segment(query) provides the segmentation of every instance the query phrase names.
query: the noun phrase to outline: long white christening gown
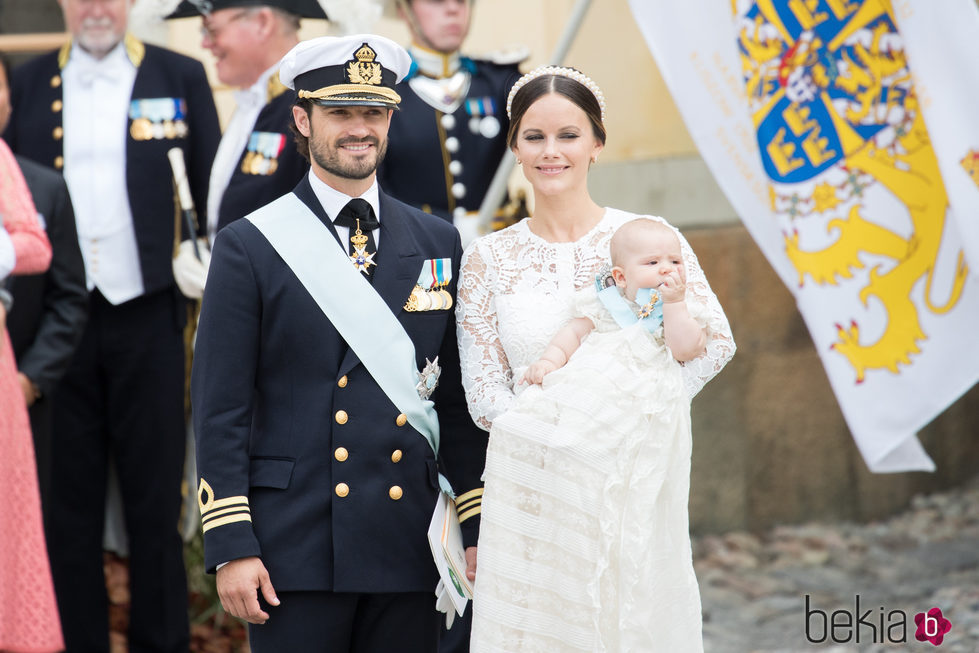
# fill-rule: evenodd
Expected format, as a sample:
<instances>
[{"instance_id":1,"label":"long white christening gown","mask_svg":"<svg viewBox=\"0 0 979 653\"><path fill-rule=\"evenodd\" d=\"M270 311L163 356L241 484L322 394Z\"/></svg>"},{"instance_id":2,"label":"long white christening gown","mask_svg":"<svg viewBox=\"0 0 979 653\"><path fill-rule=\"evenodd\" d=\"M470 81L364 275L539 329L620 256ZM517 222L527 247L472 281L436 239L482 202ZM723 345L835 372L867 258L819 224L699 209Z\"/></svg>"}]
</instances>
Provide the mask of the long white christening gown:
<instances>
[{"instance_id":1,"label":"long white christening gown","mask_svg":"<svg viewBox=\"0 0 979 653\"><path fill-rule=\"evenodd\" d=\"M697 653L702 650L700 599L691 559L687 512L690 454L689 400L732 356L735 348L728 323L688 244L679 234L687 271L687 303L708 329L707 355L679 367L658 337L599 324L567 366L547 376L543 388L532 387L516 398L512 384L541 353L558 329L582 307L579 290L594 284L595 274L607 261L610 236L618 226L638 216L609 208L600 223L576 243L549 243L533 234L525 221L474 242L464 258L457 313L464 382L473 417L485 427L492 425L485 475L471 648L472 652L651 651Z\"/></svg>"}]
</instances>

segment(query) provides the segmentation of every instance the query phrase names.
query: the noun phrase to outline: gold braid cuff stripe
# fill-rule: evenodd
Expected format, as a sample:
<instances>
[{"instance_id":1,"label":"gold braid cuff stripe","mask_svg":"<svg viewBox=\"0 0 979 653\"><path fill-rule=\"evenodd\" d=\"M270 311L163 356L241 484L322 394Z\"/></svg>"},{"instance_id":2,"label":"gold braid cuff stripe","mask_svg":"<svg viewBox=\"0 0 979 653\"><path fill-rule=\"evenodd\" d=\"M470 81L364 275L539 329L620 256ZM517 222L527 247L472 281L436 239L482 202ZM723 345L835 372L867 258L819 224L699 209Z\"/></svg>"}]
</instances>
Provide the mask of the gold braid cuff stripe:
<instances>
[{"instance_id":1,"label":"gold braid cuff stripe","mask_svg":"<svg viewBox=\"0 0 979 653\"><path fill-rule=\"evenodd\" d=\"M482 488L477 488L466 492L460 495L455 498L455 502L457 507L475 497L483 495L484 489Z\"/></svg>"},{"instance_id":2,"label":"gold braid cuff stripe","mask_svg":"<svg viewBox=\"0 0 979 653\"><path fill-rule=\"evenodd\" d=\"M233 513L250 513L250 508L246 505L237 505L219 510L216 510L211 512L205 516L202 516L202 522L206 523L225 515Z\"/></svg>"},{"instance_id":3,"label":"gold braid cuff stripe","mask_svg":"<svg viewBox=\"0 0 979 653\"><path fill-rule=\"evenodd\" d=\"M247 513L239 513L230 515L210 521L204 524L203 525L202 532L206 532L214 528L236 522L251 522L251 516Z\"/></svg>"},{"instance_id":4,"label":"gold braid cuff stripe","mask_svg":"<svg viewBox=\"0 0 979 653\"><path fill-rule=\"evenodd\" d=\"M459 520L460 524L464 522L470 518L475 516L481 513L481 506L473 508L464 512L459 515Z\"/></svg>"},{"instance_id":5,"label":"gold braid cuff stripe","mask_svg":"<svg viewBox=\"0 0 979 653\"><path fill-rule=\"evenodd\" d=\"M474 507L481 506L482 499L481 497L477 497L462 503L458 503L456 506L458 512L464 512Z\"/></svg>"},{"instance_id":6,"label":"gold braid cuff stripe","mask_svg":"<svg viewBox=\"0 0 979 653\"><path fill-rule=\"evenodd\" d=\"M206 503L201 501L199 495L199 506L203 516L214 510L239 505L247 509L248 507L248 497L241 495L220 499L212 499Z\"/></svg>"}]
</instances>

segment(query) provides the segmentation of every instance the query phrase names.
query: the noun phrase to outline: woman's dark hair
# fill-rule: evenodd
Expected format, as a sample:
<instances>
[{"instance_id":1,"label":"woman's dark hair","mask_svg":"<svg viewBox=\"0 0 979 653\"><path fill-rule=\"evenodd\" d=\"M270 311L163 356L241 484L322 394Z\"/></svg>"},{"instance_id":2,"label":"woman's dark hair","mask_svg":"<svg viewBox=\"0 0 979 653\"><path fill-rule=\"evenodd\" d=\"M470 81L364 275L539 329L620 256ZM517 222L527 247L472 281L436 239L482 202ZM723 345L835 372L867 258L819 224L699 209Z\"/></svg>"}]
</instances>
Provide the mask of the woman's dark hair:
<instances>
[{"instance_id":1,"label":"woman's dark hair","mask_svg":"<svg viewBox=\"0 0 979 653\"><path fill-rule=\"evenodd\" d=\"M293 119L289 124L289 128L292 133L299 154L309 162L310 161L309 142L308 138L299 131ZM295 105L303 109L306 113L308 117L311 117L313 105L312 101L308 98L296 99Z\"/></svg>"},{"instance_id":2,"label":"woman's dark hair","mask_svg":"<svg viewBox=\"0 0 979 653\"><path fill-rule=\"evenodd\" d=\"M602 111L598 101L593 93L585 86L576 80L560 75L543 75L530 80L516 92L511 105L511 119L507 139L508 146L513 148L516 143L519 126L523 116L530 107L543 96L552 93L556 93L565 97L585 112L591 122L594 135L604 146L606 139L606 131L601 119Z\"/></svg>"}]
</instances>

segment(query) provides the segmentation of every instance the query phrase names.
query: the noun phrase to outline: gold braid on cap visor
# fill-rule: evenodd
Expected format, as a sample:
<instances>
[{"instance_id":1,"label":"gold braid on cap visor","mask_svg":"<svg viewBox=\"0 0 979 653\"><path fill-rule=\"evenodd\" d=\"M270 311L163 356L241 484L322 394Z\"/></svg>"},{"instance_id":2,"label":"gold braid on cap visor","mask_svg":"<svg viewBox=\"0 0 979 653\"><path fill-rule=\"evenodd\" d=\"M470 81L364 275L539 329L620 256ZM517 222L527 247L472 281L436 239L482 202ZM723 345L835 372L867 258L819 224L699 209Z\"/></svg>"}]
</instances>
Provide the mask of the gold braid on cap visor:
<instances>
[{"instance_id":1,"label":"gold braid on cap visor","mask_svg":"<svg viewBox=\"0 0 979 653\"><path fill-rule=\"evenodd\" d=\"M321 88L315 91L300 90L297 97L312 99L361 100L368 96L379 96L396 104L400 104L401 96L391 88L357 84L339 84Z\"/></svg>"},{"instance_id":2,"label":"gold braid on cap visor","mask_svg":"<svg viewBox=\"0 0 979 653\"><path fill-rule=\"evenodd\" d=\"M553 66L541 66L524 75L514 84L509 93L506 106L507 116L511 118L511 109L513 100L518 90L535 78L547 75L562 76L574 80L586 87L595 97L600 107L602 124L604 124L606 116L606 105L603 93L595 82L582 73L572 68Z\"/></svg>"}]
</instances>

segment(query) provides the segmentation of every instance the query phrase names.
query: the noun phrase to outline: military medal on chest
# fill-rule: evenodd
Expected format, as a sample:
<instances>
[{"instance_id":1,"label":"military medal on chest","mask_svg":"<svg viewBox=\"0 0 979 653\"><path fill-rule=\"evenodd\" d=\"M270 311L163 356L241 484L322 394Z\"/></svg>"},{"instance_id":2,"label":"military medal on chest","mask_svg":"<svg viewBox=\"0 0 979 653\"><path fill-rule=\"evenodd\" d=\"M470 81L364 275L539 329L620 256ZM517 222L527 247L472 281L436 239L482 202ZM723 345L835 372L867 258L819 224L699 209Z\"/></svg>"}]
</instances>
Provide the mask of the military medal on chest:
<instances>
[{"instance_id":1,"label":"military medal on chest","mask_svg":"<svg viewBox=\"0 0 979 653\"><path fill-rule=\"evenodd\" d=\"M377 252L370 253L366 252L366 246L368 242L368 236L364 235L360 227L360 222L357 218L355 233L349 237L355 251L349 255L355 269L361 272L368 273L368 268L373 265L377 266L373 259Z\"/></svg>"},{"instance_id":2,"label":"military medal on chest","mask_svg":"<svg viewBox=\"0 0 979 653\"><path fill-rule=\"evenodd\" d=\"M404 310L411 312L419 312L437 310L449 310L453 305L453 299L447 288L452 278L451 258L429 259L425 261L416 284L404 306Z\"/></svg>"}]
</instances>

